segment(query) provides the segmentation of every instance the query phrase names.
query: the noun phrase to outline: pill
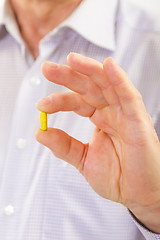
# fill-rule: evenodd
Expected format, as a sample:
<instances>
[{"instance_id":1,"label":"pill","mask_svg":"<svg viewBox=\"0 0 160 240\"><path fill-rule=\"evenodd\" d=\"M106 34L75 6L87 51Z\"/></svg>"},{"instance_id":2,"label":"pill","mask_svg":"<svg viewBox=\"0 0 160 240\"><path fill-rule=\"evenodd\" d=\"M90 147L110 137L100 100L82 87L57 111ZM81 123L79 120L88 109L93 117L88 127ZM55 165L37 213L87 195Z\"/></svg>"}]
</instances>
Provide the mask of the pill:
<instances>
[{"instance_id":1,"label":"pill","mask_svg":"<svg viewBox=\"0 0 160 240\"><path fill-rule=\"evenodd\" d=\"M40 120L41 126L41 130L46 131L47 129L47 113L45 112L40 112Z\"/></svg>"}]
</instances>

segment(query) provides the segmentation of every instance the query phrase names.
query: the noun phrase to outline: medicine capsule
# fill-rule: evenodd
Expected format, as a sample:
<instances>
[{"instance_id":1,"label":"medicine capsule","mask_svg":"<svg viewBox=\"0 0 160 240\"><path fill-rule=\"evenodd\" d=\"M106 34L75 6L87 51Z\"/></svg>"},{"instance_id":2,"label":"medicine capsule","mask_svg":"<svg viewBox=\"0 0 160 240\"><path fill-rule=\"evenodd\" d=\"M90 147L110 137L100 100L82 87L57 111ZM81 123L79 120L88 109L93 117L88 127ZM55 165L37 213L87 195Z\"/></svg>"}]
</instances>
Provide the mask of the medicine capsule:
<instances>
[{"instance_id":1,"label":"medicine capsule","mask_svg":"<svg viewBox=\"0 0 160 240\"><path fill-rule=\"evenodd\" d=\"M46 112L42 112L41 111L40 116L41 130L46 131L47 129L47 113Z\"/></svg>"}]
</instances>

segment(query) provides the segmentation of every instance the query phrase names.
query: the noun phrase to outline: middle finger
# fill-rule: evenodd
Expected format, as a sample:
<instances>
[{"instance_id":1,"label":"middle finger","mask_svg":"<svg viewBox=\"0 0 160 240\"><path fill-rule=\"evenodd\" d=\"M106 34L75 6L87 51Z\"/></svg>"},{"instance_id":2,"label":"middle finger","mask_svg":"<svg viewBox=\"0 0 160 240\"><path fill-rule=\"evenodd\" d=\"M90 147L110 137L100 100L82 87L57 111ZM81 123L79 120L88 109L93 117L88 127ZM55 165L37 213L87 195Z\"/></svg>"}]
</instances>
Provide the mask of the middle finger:
<instances>
[{"instance_id":1,"label":"middle finger","mask_svg":"<svg viewBox=\"0 0 160 240\"><path fill-rule=\"evenodd\" d=\"M104 97L101 89L92 79L85 75L77 72L72 69L68 66L64 65L58 65L54 63L50 62L44 62L42 66L42 72L46 78L50 81L60 85L62 85L77 93L79 93L86 102L91 105L97 108L103 108L103 107L108 105L105 98Z\"/></svg>"}]
</instances>

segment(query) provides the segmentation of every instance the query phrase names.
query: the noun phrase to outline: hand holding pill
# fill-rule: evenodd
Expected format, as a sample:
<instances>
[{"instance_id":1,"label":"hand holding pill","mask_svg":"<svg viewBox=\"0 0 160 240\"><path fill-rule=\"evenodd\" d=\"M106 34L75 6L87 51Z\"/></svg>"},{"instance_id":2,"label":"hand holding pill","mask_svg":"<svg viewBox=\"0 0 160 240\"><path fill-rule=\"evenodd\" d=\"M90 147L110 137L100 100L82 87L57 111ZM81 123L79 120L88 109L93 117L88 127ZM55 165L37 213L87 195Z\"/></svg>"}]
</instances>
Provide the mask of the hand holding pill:
<instances>
[{"instance_id":1,"label":"hand holding pill","mask_svg":"<svg viewBox=\"0 0 160 240\"><path fill-rule=\"evenodd\" d=\"M52 82L66 87L73 91L66 93L62 93L52 94L49 99L44 99L38 103L38 108L49 113L54 113L60 111L74 111L75 113L88 118L95 124L95 129L89 143L85 144L81 142L59 129L54 128L50 128L46 131L37 131L36 137L39 142L51 149L56 157L63 159L76 167L82 174L97 193L103 197L122 204L131 210L138 219L154 231L159 231L160 225L158 221L160 214L160 205L153 204L160 201L160 144L151 119L148 114L144 105L141 95L134 86L125 72L117 65L113 59L107 58L102 64L92 59L76 54L71 53L68 57L68 66L45 62L42 66L42 71L45 77ZM46 130L46 125L41 127ZM151 226L154 221L154 227ZM52 103L58 102L57 105Z\"/></svg>"}]
</instances>

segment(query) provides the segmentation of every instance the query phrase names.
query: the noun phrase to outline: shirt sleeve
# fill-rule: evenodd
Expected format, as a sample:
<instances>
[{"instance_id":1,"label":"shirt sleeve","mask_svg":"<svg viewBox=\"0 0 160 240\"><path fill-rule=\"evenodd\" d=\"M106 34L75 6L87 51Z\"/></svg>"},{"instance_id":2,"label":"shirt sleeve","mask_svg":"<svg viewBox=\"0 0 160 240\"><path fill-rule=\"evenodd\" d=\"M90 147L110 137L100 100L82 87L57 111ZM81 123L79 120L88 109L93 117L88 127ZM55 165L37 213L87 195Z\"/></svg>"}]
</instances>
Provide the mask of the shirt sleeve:
<instances>
[{"instance_id":1,"label":"shirt sleeve","mask_svg":"<svg viewBox=\"0 0 160 240\"><path fill-rule=\"evenodd\" d=\"M148 229L135 217L133 213L129 210L129 213L132 219L138 228L145 238L147 240L160 240L160 234L157 234L153 232Z\"/></svg>"}]
</instances>

